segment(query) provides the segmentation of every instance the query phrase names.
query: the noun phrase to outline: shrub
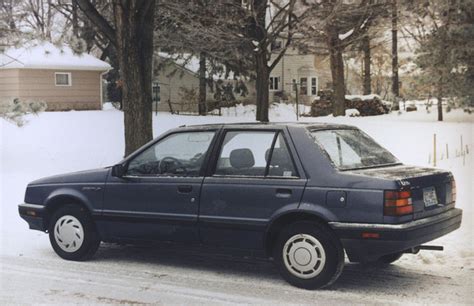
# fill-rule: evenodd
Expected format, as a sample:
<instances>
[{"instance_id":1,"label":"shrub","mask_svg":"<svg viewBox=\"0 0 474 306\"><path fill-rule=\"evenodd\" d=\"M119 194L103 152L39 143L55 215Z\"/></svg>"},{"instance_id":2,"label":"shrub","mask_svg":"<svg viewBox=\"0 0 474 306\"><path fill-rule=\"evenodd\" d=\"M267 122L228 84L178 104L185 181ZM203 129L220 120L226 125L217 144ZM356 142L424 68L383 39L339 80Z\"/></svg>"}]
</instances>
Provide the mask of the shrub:
<instances>
[{"instance_id":1,"label":"shrub","mask_svg":"<svg viewBox=\"0 0 474 306\"><path fill-rule=\"evenodd\" d=\"M23 116L27 114L37 114L46 110L48 105L43 101L27 100L22 100L18 98L5 98L0 100L0 117L1 117L16 124L18 126L22 126L26 123Z\"/></svg>"}]
</instances>

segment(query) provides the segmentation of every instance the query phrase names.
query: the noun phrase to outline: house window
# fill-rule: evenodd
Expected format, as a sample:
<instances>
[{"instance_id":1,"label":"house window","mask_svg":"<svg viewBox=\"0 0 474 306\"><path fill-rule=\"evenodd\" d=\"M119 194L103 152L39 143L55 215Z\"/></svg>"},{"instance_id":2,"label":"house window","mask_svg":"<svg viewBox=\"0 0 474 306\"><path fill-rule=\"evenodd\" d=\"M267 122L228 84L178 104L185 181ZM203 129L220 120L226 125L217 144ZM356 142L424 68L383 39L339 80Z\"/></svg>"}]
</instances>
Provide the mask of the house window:
<instances>
[{"instance_id":1,"label":"house window","mask_svg":"<svg viewBox=\"0 0 474 306\"><path fill-rule=\"evenodd\" d=\"M160 85L157 83L153 83L152 88L152 96L153 102L160 102Z\"/></svg>"},{"instance_id":2,"label":"house window","mask_svg":"<svg viewBox=\"0 0 474 306\"><path fill-rule=\"evenodd\" d=\"M56 72L55 75L55 85L58 86L71 86L71 73Z\"/></svg>"},{"instance_id":3,"label":"house window","mask_svg":"<svg viewBox=\"0 0 474 306\"><path fill-rule=\"evenodd\" d=\"M282 41L273 41L271 44L271 51L278 51L282 49Z\"/></svg>"},{"instance_id":4,"label":"house window","mask_svg":"<svg viewBox=\"0 0 474 306\"><path fill-rule=\"evenodd\" d=\"M270 85L269 83L270 89L271 91L275 91L279 90L279 87L280 77L270 77Z\"/></svg>"},{"instance_id":5,"label":"house window","mask_svg":"<svg viewBox=\"0 0 474 306\"><path fill-rule=\"evenodd\" d=\"M300 78L300 94L303 95L307 95L307 79L305 76L304 78Z\"/></svg>"},{"instance_id":6,"label":"house window","mask_svg":"<svg viewBox=\"0 0 474 306\"><path fill-rule=\"evenodd\" d=\"M311 80L311 95L317 95L318 88L317 79L316 77L312 77Z\"/></svg>"}]
</instances>

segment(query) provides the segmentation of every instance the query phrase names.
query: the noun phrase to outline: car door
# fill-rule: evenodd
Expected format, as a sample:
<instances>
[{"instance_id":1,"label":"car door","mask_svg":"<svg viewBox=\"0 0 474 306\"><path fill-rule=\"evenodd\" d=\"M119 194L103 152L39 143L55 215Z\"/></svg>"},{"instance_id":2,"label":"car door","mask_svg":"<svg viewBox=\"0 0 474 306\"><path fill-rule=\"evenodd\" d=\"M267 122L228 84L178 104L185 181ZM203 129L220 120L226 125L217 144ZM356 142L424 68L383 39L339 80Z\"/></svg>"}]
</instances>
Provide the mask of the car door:
<instances>
[{"instance_id":1,"label":"car door","mask_svg":"<svg viewBox=\"0 0 474 306\"><path fill-rule=\"evenodd\" d=\"M127 170L123 177L109 177L106 186L102 217L107 235L113 239L134 239L198 242L197 221L200 192L203 179L203 167L216 131L190 131L173 133L151 145L129 161L126 166Z\"/></svg>"},{"instance_id":2,"label":"car door","mask_svg":"<svg viewBox=\"0 0 474 306\"><path fill-rule=\"evenodd\" d=\"M250 249L261 249L263 245L264 233L270 220L280 209L296 209L300 202L306 181L302 174L301 165L294 162L295 151L289 144L288 138L284 130L224 130L220 140L221 144L214 157L214 168L204 180L199 213L199 226L201 241L208 245Z\"/></svg>"}]
</instances>

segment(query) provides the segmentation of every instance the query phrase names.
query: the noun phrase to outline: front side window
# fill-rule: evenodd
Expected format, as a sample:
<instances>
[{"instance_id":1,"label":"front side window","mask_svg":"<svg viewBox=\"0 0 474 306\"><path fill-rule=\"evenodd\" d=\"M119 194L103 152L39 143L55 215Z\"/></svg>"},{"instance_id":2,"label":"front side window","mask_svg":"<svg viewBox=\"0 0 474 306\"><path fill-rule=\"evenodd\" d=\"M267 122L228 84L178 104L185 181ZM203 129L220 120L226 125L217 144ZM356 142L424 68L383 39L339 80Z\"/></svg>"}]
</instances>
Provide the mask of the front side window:
<instances>
[{"instance_id":1,"label":"front side window","mask_svg":"<svg viewBox=\"0 0 474 306\"><path fill-rule=\"evenodd\" d=\"M311 134L315 141L327 154L330 159L336 167L342 170L346 170L366 168L396 164L400 163L391 153L382 147L364 133L359 130L351 129L338 129L336 130L328 130L312 131Z\"/></svg>"},{"instance_id":2,"label":"front side window","mask_svg":"<svg viewBox=\"0 0 474 306\"><path fill-rule=\"evenodd\" d=\"M173 176L198 176L204 159L215 133L214 131L206 131L204 132L187 132L172 134L147 149L134 158L128 165L127 175L140 176L154 176L158 175Z\"/></svg>"},{"instance_id":3,"label":"front side window","mask_svg":"<svg viewBox=\"0 0 474 306\"><path fill-rule=\"evenodd\" d=\"M58 86L71 86L71 73L61 73L57 72L56 74L55 72L55 85Z\"/></svg>"},{"instance_id":4,"label":"front side window","mask_svg":"<svg viewBox=\"0 0 474 306\"><path fill-rule=\"evenodd\" d=\"M220 154L217 162L215 175L238 176L253 176L257 177L272 176L294 177L297 176L287 145L282 134L274 131L235 131L226 133Z\"/></svg>"}]
</instances>

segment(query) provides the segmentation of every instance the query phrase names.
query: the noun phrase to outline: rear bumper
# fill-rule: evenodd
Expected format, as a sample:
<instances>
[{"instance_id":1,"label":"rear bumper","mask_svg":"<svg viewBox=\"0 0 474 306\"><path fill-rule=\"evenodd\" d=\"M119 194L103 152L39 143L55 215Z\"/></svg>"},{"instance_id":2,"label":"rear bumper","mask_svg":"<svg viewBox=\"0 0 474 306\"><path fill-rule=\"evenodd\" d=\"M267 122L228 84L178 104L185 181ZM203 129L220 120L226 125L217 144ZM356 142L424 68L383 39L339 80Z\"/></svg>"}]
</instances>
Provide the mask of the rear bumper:
<instances>
[{"instance_id":1,"label":"rear bumper","mask_svg":"<svg viewBox=\"0 0 474 306\"><path fill-rule=\"evenodd\" d=\"M18 205L19 213L20 217L24 219L28 224L30 229L44 231L46 230L44 220L43 218L45 209L43 205L24 203Z\"/></svg>"},{"instance_id":2,"label":"rear bumper","mask_svg":"<svg viewBox=\"0 0 474 306\"><path fill-rule=\"evenodd\" d=\"M370 224L358 223L330 222L329 225L335 230L343 245L350 260L358 262L371 261L375 260L384 255L404 251L443 236L459 228L461 224L462 216L462 210L454 208L441 214L401 224ZM362 233L375 233L379 235L379 238L362 239Z\"/></svg>"}]
</instances>

